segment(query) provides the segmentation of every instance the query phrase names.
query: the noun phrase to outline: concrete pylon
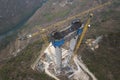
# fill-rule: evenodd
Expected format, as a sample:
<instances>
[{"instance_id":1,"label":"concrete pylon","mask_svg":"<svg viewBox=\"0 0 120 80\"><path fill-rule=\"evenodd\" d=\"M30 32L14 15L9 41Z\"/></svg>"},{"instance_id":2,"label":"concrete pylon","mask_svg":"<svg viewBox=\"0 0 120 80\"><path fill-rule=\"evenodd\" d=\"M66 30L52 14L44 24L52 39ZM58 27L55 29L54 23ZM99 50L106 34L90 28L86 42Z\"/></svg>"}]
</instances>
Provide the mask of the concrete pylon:
<instances>
[{"instance_id":1,"label":"concrete pylon","mask_svg":"<svg viewBox=\"0 0 120 80\"><path fill-rule=\"evenodd\" d=\"M74 51L75 46L77 42L78 36L75 36L75 38L72 38L70 41L70 50Z\"/></svg>"},{"instance_id":2,"label":"concrete pylon","mask_svg":"<svg viewBox=\"0 0 120 80\"><path fill-rule=\"evenodd\" d=\"M57 71L61 71L62 65L62 52L60 47L55 47L55 59L56 69Z\"/></svg>"}]
</instances>

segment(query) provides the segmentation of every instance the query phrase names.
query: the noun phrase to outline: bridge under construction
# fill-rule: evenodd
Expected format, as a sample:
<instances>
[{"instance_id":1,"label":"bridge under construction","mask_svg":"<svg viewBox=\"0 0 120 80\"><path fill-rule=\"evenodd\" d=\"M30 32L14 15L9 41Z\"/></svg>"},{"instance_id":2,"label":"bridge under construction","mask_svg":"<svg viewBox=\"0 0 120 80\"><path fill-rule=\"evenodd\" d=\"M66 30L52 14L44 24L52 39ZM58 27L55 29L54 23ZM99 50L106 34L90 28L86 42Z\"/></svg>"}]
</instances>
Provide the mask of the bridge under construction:
<instances>
[{"instance_id":1,"label":"bridge under construction","mask_svg":"<svg viewBox=\"0 0 120 80\"><path fill-rule=\"evenodd\" d=\"M35 62L32 66L31 64L32 69L40 71L45 71L45 73L57 80L61 80L56 76L62 75L66 75L70 80L91 80L89 79L97 80L97 79L88 69L84 64L81 59L81 56L78 56L78 50L87 31L90 26L91 22L90 24L93 14L89 13L97 9L102 8L107 5L110 5L111 3L112 2L108 2L106 3L105 3L96 7L90 9L86 11L72 17L68 18L67 19L57 23L51 26L50 26L43 30L39 33L37 32L30 35L27 37L33 37L39 34L42 34L42 39L48 43L48 39L50 43L49 44L39 57ZM51 28L53 28L68 21L68 20L72 20L71 24L67 27L58 31L53 31L49 36L45 35L45 32ZM78 17L87 13L88 13L87 18L84 23ZM77 16L77 20L76 18Z\"/></svg>"}]
</instances>

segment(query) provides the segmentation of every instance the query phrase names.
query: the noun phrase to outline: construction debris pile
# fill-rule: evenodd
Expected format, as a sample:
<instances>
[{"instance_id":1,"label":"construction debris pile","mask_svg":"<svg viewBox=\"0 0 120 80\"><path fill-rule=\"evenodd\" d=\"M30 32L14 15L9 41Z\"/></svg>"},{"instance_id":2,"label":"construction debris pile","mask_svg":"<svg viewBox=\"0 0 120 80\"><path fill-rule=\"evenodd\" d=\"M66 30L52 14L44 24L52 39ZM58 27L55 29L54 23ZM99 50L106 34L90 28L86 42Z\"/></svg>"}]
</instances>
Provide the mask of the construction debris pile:
<instances>
[{"instance_id":1,"label":"construction debris pile","mask_svg":"<svg viewBox=\"0 0 120 80\"><path fill-rule=\"evenodd\" d=\"M90 49L94 51L95 49L99 48L99 44L98 44L102 39L103 36L100 36L95 39L87 39L85 43L90 47Z\"/></svg>"}]
</instances>

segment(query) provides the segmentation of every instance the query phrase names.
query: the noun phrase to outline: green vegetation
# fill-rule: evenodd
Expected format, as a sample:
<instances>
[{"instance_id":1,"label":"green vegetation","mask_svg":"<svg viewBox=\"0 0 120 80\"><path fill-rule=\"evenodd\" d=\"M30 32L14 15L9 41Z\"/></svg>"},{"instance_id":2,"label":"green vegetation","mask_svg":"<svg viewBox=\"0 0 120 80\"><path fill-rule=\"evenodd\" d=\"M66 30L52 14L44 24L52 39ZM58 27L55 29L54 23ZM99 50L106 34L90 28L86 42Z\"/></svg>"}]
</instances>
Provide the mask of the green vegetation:
<instances>
[{"instance_id":1,"label":"green vegetation","mask_svg":"<svg viewBox=\"0 0 120 80\"><path fill-rule=\"evenodd\" d=\"M50 21L54 18L52 14L48 13L47 13L43 15L46 20L49 21Z\"/></svg>"},{"instance_id":2,"label":"green vegetation","mask_svg":"<svg viewBox=\"0 0 120 80\"><path fill-rule=\"evenodd\" d=\"M58 16L59 17L63 17L68 16L68 15L70 12L70 10L66 10L62 12L60 12L55 14L56 18Z\"/></svg>"},{"instance_id":3,"label":"green vegetation","mask_svg":"<svg viewBox=\"0 0 120 80\"><path fill-rule=\"evenodd\" d=\"M1 40L0 41L0 50L1 50L7 47L7 46L10 42L15 40L16 36L16 34L11 35L7 36Z\"/></svg>"},{"instance_id":4,"label":"green vegetation","mask_svg":"<svg viewBox=\"0 0 120 80\"><path fill-rule=\"evenodd\" d=\"M107 35L109 36L105 36L100 44L100 48L95 51L93 51L86 49L84 50L82 56L84 57L82 57L85 63L89 67L90 71L91 71L95 74L98 79L99 80L120 80L120 75L119 77L120 72L120 68L119 70L120 64L120 56L119 52L120 40L119 42L120 38L120 32L118 33L111 33Z\"/></svg>"},{"instance_id":5,"label":"green vegetation","mask_svg":"<svg viewBox=\"0 0 120 80\"><path fill-rule=\"evenodd\" d=\"M34 14L36 10L42 6L42 4L46 2L48 0L41 1L43 0L38 0L32 1L34 0L30 0L26 3L32 3L30 4L26 4L25 0L19 0L21 1L15 0L11 0L13 1L1 1L0 4L1 15L0 16L0 35L6 35L6 33L11 32L9 31L13 32L19 29L30 17Z\"/></svg>"},{"instance_id":6,"label":"green vegetation","mask_svg":"<svg viewBox=\"0 0 120 80\"><path fill-rule=\"evenodd\" d=\"M47 13L43 15L46 20L47 22L48 20L48 22L53 20L57 18L62 18L66 16L70 13L70 10L63 10L65 11L61 11L53 14L51 13Z\"/></svg>"},{"instance_id":7,"label":"green vegetation","mask_svg":"<svg viewBox=\"0 0 120 80\"><path fill-rule=\"evenodd\" d=\"M36 42L32 44L31 44L27 47L20 53L19 54L17 57L12 58L2 65L2 67L0 67L0 79L3 80L27 80L31 79L36 80L53 80L44 73L40 73L32 70L31 67L30 67L33 62L37 58L42 47L43 42L42 41L38 41Z\"/></svg>"},{"instance_id":8,"label":"green vegetation","mask_svg":"<svg viewBox=\"0 0 120 80\"><path fill-rule=\"evenodd\" d=\"M88 2L88 0L83 0L85 1L82 1L80 5L82 6L86 6Z\"/></svg>"},{"instance_id":9,"label":"green vegetation","mask_svg":"<svg viewBox=\"0 0 120 80\"><path fill-rule=\"evenodd\" d=\"M109 10L107 7L107 10L98 14L97 15L96 19L93 20L95 20L93 24L93 26L90 30L89 34L86 36L90 35L88 36L90 37L94 35L95 37L97 36L104 35L103 40L100 42L99 47L99 48L94 51L90 50L89 48L85 48L82 52L82 59L87 66L94 75L95 73L95 75L98 79L99 80L120 80L120 75L119 77L120 71L120 56L119 52L120 48L120 26L119 28L120 22L119 24L120 16L120 11L118 11L118 7L119 5L114 3L113 5L109 7Z\"/></svg>"}]
</instances>

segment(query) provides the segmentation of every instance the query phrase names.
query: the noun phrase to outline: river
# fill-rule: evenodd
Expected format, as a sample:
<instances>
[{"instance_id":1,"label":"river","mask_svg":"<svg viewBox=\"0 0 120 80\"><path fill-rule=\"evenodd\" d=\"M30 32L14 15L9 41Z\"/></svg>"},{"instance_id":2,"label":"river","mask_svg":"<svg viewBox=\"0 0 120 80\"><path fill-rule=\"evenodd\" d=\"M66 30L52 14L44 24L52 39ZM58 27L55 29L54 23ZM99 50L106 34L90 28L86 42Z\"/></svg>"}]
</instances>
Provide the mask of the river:
<instances>
[{"instance_id":1,"label":"river","mask_svg":"<svg viewBox=\"0 0 120 80\"><path fill-rule=\"evenodd\" d=\"M4 33L0 34L0 40L6 37L7 36L9 36L18 32L19 29L28 21L31 16L33 16L36 11L41 7L43 7L41 6L49 0L43 0L38 7L36 7L31 13L30 12L28 16L27 14L27 16L23 18L23 20L19 22L16 26L13 27L15 28L13 28L8 31Z\"/></svg>"}]
</instances>

